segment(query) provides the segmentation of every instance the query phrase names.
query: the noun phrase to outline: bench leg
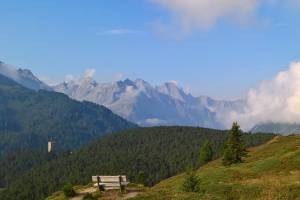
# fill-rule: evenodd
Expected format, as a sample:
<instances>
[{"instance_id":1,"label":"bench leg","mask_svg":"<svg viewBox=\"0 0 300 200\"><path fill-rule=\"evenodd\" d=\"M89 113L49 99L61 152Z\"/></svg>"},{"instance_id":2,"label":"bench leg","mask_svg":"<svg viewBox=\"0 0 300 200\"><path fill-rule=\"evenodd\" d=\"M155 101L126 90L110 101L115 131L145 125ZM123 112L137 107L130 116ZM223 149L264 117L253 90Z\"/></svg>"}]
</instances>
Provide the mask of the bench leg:
<instances>
[{"instance_id":1,"label":"bench leg","mask_svg":"<svg viewBox=\"0 0 300 200\"><path fill-rule=\"evenodd\" d=\"M99 184L98 187L100 192L105 191L105 187L104 186Z\"/></svg>"},{"instance_id":2,"label":"bench leg","mask_svg":"<svg viewBox=\"0 0 300 200\"><path fill-rule=\"evenodd\" d=\"M100 181L101 182L99 175L97 178L98 186L100 192L103 191L105 191L104 185L100 185Z\"/></svg>"},{"instance_id":3,"label":"bench leg","mask_svg":"<svg viewBox=\"0 0 300 200\"><path fill-rule=\"evenodd\" d=\"M126 186L122 185L120 185L120 189L122 193L125 192L126 194Z\"/></svg>"}]
</instances>

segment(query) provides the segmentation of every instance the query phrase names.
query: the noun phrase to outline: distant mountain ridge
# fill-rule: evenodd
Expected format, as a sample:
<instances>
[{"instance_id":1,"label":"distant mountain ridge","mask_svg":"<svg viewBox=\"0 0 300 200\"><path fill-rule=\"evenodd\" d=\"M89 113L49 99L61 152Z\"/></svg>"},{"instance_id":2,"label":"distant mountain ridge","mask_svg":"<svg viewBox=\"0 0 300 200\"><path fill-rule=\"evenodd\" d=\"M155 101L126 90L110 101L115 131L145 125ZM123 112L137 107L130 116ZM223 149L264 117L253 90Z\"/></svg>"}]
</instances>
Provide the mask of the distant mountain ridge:
<instances>
[{"instance_id":1,"label":"distant mountain ridge","mask_svg":"<svg viewBox=\"0 0 300 200\"><path fill-rule=\"evenodd\" d=\"M251 132L256 133L260 132L271 133L279 134L284 135L295 134L299 134L300 132L300 124L292 123L273 123L269 122L271 123L265 123L259 124L255 126L251 129Z\"/></svg>"},{"instance_id":2,"label":"distant mountain ridge","mask_svg":"<svg viewBox=\"0 0 300 200\"><path fill-rule=\"evenodd\" d=\"M133 81L129 79L110 83L99 83L89 77L64 82L54 87L55 91L63 93L74 99L82 101L83 100L90 101L107 107L119 115L142 126L169 125L199 126L203 127L224 129L224 125L219 117L226 112L243 110L245 102L241 100L233 101L221 101L215 100L206 96L195 97L185 92L174 83L168 82L159 86L153 86L141 79Z\"/></svg>"},{"instance_id":3,"label":"distant mountain ridge","mask_svg":"<svg viewBox=\"0 0 300 200\"><path fill-rule=\"evenodd\" d=\"M20 69L22 68L17 69L12 66L11 66L0 61L0 74L1 74L11 79L27 88L35 90L45 90L52 91L53 89L49 86L38 79L30 70L26 69Z\"/></svg>"}]
</instances>

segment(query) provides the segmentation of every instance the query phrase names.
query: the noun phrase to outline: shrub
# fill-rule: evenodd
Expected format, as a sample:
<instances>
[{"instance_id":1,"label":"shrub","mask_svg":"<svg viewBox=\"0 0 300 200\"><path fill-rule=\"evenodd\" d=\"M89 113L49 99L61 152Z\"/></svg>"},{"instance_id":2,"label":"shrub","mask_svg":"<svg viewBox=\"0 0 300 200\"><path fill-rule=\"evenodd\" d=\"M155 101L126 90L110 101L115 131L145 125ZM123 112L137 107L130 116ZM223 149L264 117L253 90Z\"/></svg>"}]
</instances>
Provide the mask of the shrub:
<instances>
[{"instance_id":1,"label":"shrub","mask_svg":"<svg viewBox=\"0 0 300 200\"><path fill-rule=\"evenodd\" d=\"M66 197L73 197L77 194L76 193L72 185L70 184L66 184L63 188L63 192Z\"/></svg>"},{"instance_id":2,"label":"shrub","mask_svg":"<svg viewBox=\"0 0 300 200\"><path fill-rule=\"evenodd\" d=\"M197 176L195 171L188 171L182 185L183 190L186 192L199 192L200 190L200 180L198 176Z\"/></svg>"}]
</instances>

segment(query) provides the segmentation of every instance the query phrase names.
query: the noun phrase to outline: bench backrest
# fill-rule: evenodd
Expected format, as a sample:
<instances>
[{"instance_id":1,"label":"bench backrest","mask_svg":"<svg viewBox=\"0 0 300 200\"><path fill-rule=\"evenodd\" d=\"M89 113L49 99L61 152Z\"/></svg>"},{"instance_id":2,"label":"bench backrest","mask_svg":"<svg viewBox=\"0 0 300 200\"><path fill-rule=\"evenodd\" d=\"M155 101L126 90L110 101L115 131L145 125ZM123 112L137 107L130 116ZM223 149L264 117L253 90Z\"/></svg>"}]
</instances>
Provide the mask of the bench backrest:
<instances>
[{"instance_id":1,"label":"bench backrest","mask_svg":"<svg viewBox=\"0 0 300 200\"><path fill-rule=\"evenodd\" d=\"M92 181L94 182L98 182L98 177L100 178L100 182L103 183L117 183L115 182L119 183L120 181L123 182L127 182L127 177L124 175L120 176L92 176Z\"/></svg>"}]
</instances>

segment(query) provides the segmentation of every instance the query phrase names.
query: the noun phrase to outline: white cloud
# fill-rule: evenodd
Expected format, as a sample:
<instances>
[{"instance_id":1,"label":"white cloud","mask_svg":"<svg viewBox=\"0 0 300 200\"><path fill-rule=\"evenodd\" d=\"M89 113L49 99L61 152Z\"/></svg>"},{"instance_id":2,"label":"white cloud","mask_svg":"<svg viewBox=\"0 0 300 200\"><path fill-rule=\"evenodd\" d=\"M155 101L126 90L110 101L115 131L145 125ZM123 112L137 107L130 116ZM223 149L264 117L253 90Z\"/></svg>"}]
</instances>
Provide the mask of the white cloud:
<instances>
[{"instance_id":1,"label":"white cloud","mask_svg":"<svg viewBox=\"0 0 300 200\"><path fill-rule=\"evenodd\" d=\"M96 69L90 68L85 70L83 75L77 75L67 74L64 79L64 81L68 83L68 82L72 82L72 81L80 83L79 82L86 79L93 79L96 73Z\"/></svg>"},{"instance_id":2,"label":"white cloud","mask_svg":"<svg viewBox=\"0 0 300 200\"><path fill-rule=\"evenodd\" d=\"M172 80L168 82L171 83L177 86L178 86L178 81L176 80Z\"/></svg>"},{"instance_id":3,"label":"white cloud","mask_svg":"<svg viewBox=\"0 0 300 200\"><path fill-rule=\"evenodd\" d=\"M256 9L260 0L150 0L157 4L166 8L175 14L175 16L179 22L181 28L183 32L188 32L194 29L207 29L215 25L218 21L223 19L237 22L242 23L248 22L253 17L253 13Z\"/></svg>"},{"instance_id":4,"label":"white cloud","mask_svg":"<svg viewBox=\"0 0 300 200\"><path fill-rule=\"evenodd\" d=\"M259 22L257 19L258 14L257 13L258 9L263 5L269 6L276 3L279 7L286 8L286 5L292 5L293 7L300 6L300 0L147 0L153 3L165 8L171 13L173 17L173 21L168 24L157 21L153 24L157 32L169 35L172 34L179 38L195 30L207 30L214 26L221 21L231 22L241 24L251 24ZM265 19L260 22L265 23L266 19Z\"/></svg>"},{"instance_id":5,"label":"white cloud","mask_svg":"<svg viewBox=\"0 0 300 200\"><path fill-rule=\"evenodd\" d=\"M73 75L69 74L65 76L65 80L63 81L68 82L73 81L77 78Z\"/></svg>"},{"instance_id":6,"label":"white cloud","mask_svg":"<svg viewBox=\"0 0 300 200\"><path fill-rule=\"evenodd\" d=\"M116 80L120 80L124 78L124 75L121 73L116 73L114 76L114 77Z\"/></svg>"},{"instance_id":7,"label":"white cloud","mask_svg":"<svg viewBox=\"0 0 300 200\"><path fill-rule=\"evenodd\" d=\"M60 82L60 81L52 79L46 76L41 75L43 76L38 76L38 79L50 86L54 86L59 84Z\"/></svg>"},{"instance_id":8,"label":"white cloud","mask_svg":"<svg viewBox=\"0 0 300 200\"><path fill-rule=\"evenodd\" d=\"M103 31L97 34L100 35L124 35L137 34L142 32L142 31L130 29L124 28L115 28L117 29L112 29Z\"/></svg>"},{"instance_id":9,"label":"white cloud","mask_svg":"<svg viewBox=\"0 0 300 200\"><path fill-rule=\"evenodd\" d=\"M185 85L185 87L183 89L185 93L190 94L191 94L192 89L190 85Z\"/></svg>"},{"instance_id":10,"label":"white cloud","mask_svg":"<svg viewBox=\"0 0 300 200\"><path fill-rule=\"evenodd\" d=\"M93 78L94 77L96 73L96 69L91 69L93 68L85 70L84 77L85 78Z\"/></svg>"},{"instance_id":11,"label":"white cloud","mask_svg":"<svg viewBox=\"0 0 300 200\"><path fill-rule=\"evenodd\" d=\"M149 118L145 120L146 124L151 125L165 124L166 122L167 121L156 118Z\"/></svg>"},{"instance_id":12,"label":"white cloud","mask_svg":"<svg viewBox=\"0 0 300 200\"><path fill-rule=\"evenodd\" d=\"M258 87L250 90L248 94L247 107L245 113L237 113L233 112L228 115L223 117L228 126L234 121L238 121L244 129L250 129L256 124L268 122L296 123L300 123L300 62L296 63L293 63L287 71L283 71L277 74L275 78L271 80L262 82Z\"/></svg>"}]
</instances>

